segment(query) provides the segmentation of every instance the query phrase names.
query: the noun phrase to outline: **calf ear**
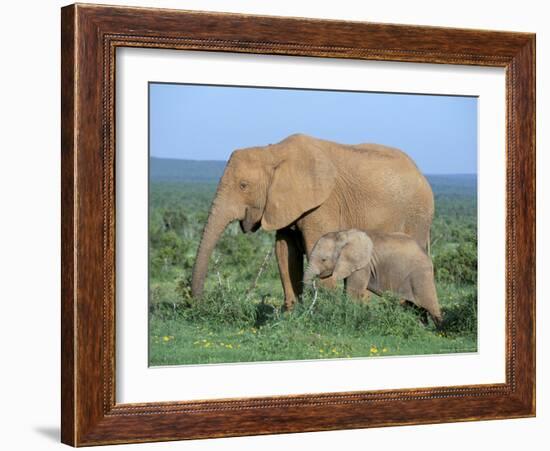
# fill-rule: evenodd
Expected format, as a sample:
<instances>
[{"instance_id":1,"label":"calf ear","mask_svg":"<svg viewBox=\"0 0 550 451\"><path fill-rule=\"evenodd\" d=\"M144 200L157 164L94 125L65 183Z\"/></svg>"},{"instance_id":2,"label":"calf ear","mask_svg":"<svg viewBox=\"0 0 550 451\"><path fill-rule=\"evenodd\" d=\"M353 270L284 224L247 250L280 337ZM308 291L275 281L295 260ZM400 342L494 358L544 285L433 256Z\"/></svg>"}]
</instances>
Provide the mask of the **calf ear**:
<instances>
[{"instance_id":1,"label":"calf ear","mask_svg":"<svg viewBox=\"0 0 550 451\"><path fill-rule=\"evenodd\" d=\"M336 280L344 279L348 277L354 272L365 267L369 266L372 258L373 248L373 243L369 236L364 232L357 230L350 230L337 233L337 249L339 249L339 253L333 275Z\"/></svg>"}]
</instances>

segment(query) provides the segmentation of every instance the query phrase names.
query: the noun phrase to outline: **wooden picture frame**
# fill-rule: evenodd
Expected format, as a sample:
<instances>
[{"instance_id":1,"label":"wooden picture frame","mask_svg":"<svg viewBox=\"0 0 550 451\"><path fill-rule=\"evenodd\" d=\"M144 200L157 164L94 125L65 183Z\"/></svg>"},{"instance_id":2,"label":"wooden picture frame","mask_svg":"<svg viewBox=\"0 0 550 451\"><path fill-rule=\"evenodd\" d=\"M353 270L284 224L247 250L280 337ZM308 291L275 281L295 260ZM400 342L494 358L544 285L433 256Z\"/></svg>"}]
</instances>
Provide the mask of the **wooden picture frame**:
<instances>
[{"instance_id":1,"label":"wooden picture frame","mask_svg":"<svg viewBox=\"0 0 550 451\"><path fill-rule=\"evenodd\" d=\"M526 417L535 416L535 34L321 20L75 4L62 8L62 317L61 370L62 398L61 438L64 443L75 446L156 441L462 421ZM460 386L339 393L322 393L297 396L122 404L115 400L115 180L114 171L115 153L115 51L117 47L138 47L375 60L502 67L506 69L506 380L504 384Z\"/></svg>"}]
</instances>

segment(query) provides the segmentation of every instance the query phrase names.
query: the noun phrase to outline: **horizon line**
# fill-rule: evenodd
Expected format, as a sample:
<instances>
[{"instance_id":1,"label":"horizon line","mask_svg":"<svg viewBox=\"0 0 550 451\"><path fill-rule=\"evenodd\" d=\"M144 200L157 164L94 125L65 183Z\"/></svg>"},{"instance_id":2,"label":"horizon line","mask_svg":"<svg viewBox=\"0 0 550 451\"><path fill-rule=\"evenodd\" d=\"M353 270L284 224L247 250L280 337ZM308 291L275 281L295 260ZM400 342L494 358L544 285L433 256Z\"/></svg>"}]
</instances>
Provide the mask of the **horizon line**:
<instances>
[{"instance_id":1,"label":"horizon line","mask_svg":"<svg viewBox=\"0 0 550 451\"><path fill-rule=\"evenodd\" d=\"M187 158L183 158L163 157L149 155L149 159L156 158L154 159L165 160L190 161L195 162L206 162L227 163L229 160L220 160L210 159L200 160ZM473 175L477 176L479 172L440 172L436 173L432 172L427 172L423 175Z\"/></svg>"}]
</instances>

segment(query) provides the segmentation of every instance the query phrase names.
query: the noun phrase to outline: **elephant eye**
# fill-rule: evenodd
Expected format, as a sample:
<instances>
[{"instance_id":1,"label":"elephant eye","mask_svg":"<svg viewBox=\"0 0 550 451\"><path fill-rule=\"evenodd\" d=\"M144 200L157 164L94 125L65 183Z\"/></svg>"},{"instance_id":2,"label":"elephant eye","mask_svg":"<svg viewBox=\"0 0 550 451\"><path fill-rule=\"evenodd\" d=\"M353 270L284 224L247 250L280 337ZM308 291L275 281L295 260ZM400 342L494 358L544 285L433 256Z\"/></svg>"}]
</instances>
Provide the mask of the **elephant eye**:
<instances>
[{"instance_id":1,"label":"elephant eye","mask_svg":"<svg viewBox=\"0 0 550 451\"><path fill-rule=\"evenodd\" d=\"M248 185L249 184L245 181L241 181L239 187L240 185L240 189L244 191L245 190L247 189Z\"/></svg>"}]
</instances>

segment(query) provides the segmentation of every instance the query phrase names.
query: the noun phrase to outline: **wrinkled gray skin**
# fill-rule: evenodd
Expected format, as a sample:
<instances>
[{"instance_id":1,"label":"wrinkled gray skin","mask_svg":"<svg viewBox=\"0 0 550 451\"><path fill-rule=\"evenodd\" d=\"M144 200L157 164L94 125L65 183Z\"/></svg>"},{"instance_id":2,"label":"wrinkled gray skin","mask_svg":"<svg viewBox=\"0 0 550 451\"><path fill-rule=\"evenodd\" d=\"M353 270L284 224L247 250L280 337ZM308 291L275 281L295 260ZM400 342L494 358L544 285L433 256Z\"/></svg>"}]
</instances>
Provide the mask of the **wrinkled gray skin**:
<instances>
[{"instance_id":1,"label":"wrinkled gray skin","mask_svg":"<svg viewBox=\"0 0 550 451\"><path fill-rule=\"evenodd\" d=\"M345 280L346 290L351 296L364 300L368 299L368 290L376 294L381 294L387 291L391 292L403 299L425 309L432 317L436 325L441 325L442 318L436 291L431 259L415 240L403 233L368 232L353 229L344 231L328 233L321 237L315 245L311 254L309 265L305 272L304 283L310 283L315 277L330 278L335 283L340 280Z\"/></svg>"}]
</instances>

